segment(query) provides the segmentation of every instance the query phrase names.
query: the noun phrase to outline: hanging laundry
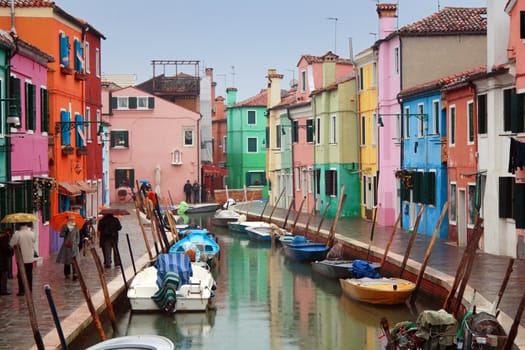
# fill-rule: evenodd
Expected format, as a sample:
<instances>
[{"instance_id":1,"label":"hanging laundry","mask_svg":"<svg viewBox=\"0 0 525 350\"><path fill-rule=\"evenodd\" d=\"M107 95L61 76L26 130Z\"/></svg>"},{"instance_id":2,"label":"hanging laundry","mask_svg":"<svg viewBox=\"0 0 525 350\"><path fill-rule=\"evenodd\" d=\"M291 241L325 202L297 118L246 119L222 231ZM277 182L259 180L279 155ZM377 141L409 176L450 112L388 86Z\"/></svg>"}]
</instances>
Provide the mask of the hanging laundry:
<instances>
[{"instance_id":1,"label":"hanging laundry","mask_svg":"<svg viewBox=\"0 0 525 350\"><path fill-rule=\"evenodd\" d=\"M513 174L514 174L518 167L522 171L525 166L525 143L515 139L511 138L510 146L509 159L509 166L508 171Z\"/></svg>"}]
</instances>

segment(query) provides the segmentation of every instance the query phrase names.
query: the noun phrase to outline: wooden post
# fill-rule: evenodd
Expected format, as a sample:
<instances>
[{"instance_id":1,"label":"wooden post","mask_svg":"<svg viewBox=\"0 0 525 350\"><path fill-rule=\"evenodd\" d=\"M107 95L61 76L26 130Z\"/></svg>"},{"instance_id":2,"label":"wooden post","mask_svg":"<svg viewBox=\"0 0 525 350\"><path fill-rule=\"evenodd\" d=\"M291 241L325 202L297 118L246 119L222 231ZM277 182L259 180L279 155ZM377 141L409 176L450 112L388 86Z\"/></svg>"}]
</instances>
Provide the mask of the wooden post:
<instances>
[{"instance_id":1,"label":"wooden post","mask_svg":"<svg viewBox=\"0 0 525 350\"><path fill-rule=\"evenodd\" d=\"M298 211L297 212L293 225L292 224L290 232L293 234L295 230L298 220L302 211L303 206L306 198L306 196L304 196L302 200Z\"/></svg>"},{"instance_id":2,"label":"wooden post","mask_svg":"<svg viewBox=\"0 0 525 350\"><path fill-rule=\"evenodd\" d=\"M316 233L316 235L319 235L320 231L320 230L325 219L328 211L330 207L330 202L328 202L325 208L323 215L320 220Z\"/></svg>"},{"instance_id":3,"label":"wooden post","mask_svg":"<svg viewBox=\"0 0 525 350\"><path fill-rule=\"evenodd\" d=\"M156 251L157 256L162 248L159 250L159 245L157 235L156 225L156 221L151 209L151 201L148 199L146 199L146 206L147 214L150 219L151 225L151 232L153 239L154 244Z\"/></svg>"},{"instance_id":4,"label":"wooden post","mask_svg":"<svg viewBox=\"0 0 525 350\"><path fill-rule=\"evenodd\" d=\"M138 205L138 201L137 199L135 200L136 214L137 218L143 237L149 257L150 261L154 260L153 259L152 253L151 250L147 236L140 216L140 212L141 212Z\"/></svg>"},{"instance_id":5,"label":"wooden post","mask_svg":"<svg viewBox=\"0 0 525 350\"><path fill-rule=\"evenodd\" d=\"M269 198L265 203L262 210L260 215L259 218L260 219L262 220L263 218L264 211L265 211L267 206L269 202Z\"/></svg>"},{"instance_id":6,"label":"wooden post","mask_svg":"<svg viewBox=\"0 0 525 350\"><path fill-rule=\"evenodd\" d=\"M383 257L381 261L381 269L382 269L386 261L386 259L394 237L402 217L402 212L400 212L397 218L392 231L388 242L384 252Z\"/></svg>"},{"instance_id":7,"label":"wooden post","mask_svg":"<svg viewBox=\"0 0 525 350\"><path fill-rule=\"evenodd\" d=\"M62 348L62 350L68 350L68 346L64 336L62 327L61 326L59 318L57 313L55 304L52 296L50 284L46 284L45 286L44 284L45 293L47 297L50 307L57 332L58 333Z\"/></svg>"},{"instance_id":8,"label":"wooden post","mask_svg":"<svg viewBox=\"0 0 525 350\"><path fill-rule=\"evenodd\" d=\"M328 235L327 241L327 245L330 249L333 245L335 240L335 234L336 228L342 209L343 206L347 196L344 192L345 185L341 185L341 195L339 199L336 215L333 221Z\"/></svg>"},{"instance_id":9,"label":"wooden post","mask_svg":"<svg viewBox=\"0 0 525 350\"><path fill-rule=\"evenodd\" d=\"M26 274L23 259L22 253L19 245L15 245L14 250L18 268L19 278L21 277L24 288L25 299L28 307L29 316L35 342L38 350L45 350L45 348L41 334L39 330L36 315L35 309L33 301L32 292L29 285L28 278Z\"/></svg>"},{"instance_id":10,"label":"wooden post","mask_svg":"<svg viewBox=\"0 0 525 350\"><path fill-rule=\"evenodd\" d=\"M271 222L272 217L276 208L277 208L279 202L284 193L285 193L286 187L284 187L277 200L273 207L269 217L269 220L267 221Z\"/></svg>"},{"instance_id":11,"label":"wooden post","mask_svg":"<svg viewBox=\"0 0 525 350\"><path fill-rule=\"evenodd\" d=\"M510 257L509 261L504 279L498 293L497 300L494 307L494 312L498 309L500 302L505 290L509 280L511 274L513 270L513 266L515 259Z\"/></svg>"},{"instance_id":12,"label":"wooden post","mask_svg":"<svg viewBox=\"0 0 525 350\"><path fill-rule=\"evenodd\" d=\"M286 229L286 226L289 216L290 213L292 208L293 208L295 202L295 198L294 200L293 198L290 204L284 221L283 224L282 228L285 229Z\"/></svg>"},{"instance_id":13,"label":"wooden post","mask_svg":"<svg viewBox=\"0 0 525 350\"><path fill-rule=\"evenodd\" d=\"M445 202L442 209L441 214L439 218L428 247L424 258L421 264L421 267L416 281L416 285L414 290L411 295L410 302L414 304L417 294L418 290L424 275L425 270L427 265L440 229L443 220L448 210L448 202Z\"/></svg>"},{"instance_id":14,"label":"wooden post","mask_svg":"<svg viewBox=\"0 0 525 350\"><path fill-rule=\"evenodd\" d=\"M247 206L246 213L246 215L245 213L247 220L249 217L249 212L251 208L253 201L253 197L255 196L255 192L252 191L251 195L250 196L250 200Z\"/></svg>"},{"instance_id":15,"label":"wooden post","mask_svg":"<svg viewBox=\"0 0 525 350\"><path fill-rule=\"evenodd\" d=\"M418 228L423 212L425 208L425 205L422 205L416 219L412 234L408 244L400 270L400 274L399 275L401 279L405 268L414 242L417 235Z\"/></svg>"},{"instance_id":16,"label":"wooden post","mask_svg":"<svg viewBox=\"0 0 525 350\"><path fill-rule=\"evenodd\" d=\"M471 250L476 250L480 239L483 233L482 226L483 219L478 216L476 222L471 238L467 245L465 249L461 260L458 266L454 281L448 294L445 300L442 308L447 311L451 303L453 297L456 291L458 285L463 276L467 260Z\"/></svg>"},{"instance_id":17,"label":"wooden post","mask_svg":"<svg viewBox=\"0 0 525 350\"><path fill-rule=\"evenodd\" d=\"M469 280L472 269L472 268L476 254L475 250L473 250L469 255L466 266L465 267L463 278L460 285L455 302L455 305L452 314L456 317L457 317L461 306L464 293L465 290Z\"/></svg>"},{"instance_id":18,"label":"wooden post","mask_svg":"<svg viewBox=\"0 0 525 350\"><path fill-rule=\"evenodd\" d=\"M524 309L525 309L525 292L522 296L520 303L516 312L516 314L512 325L505 341L505 343L503 349L505 350L509 350L513 349L513 347L514 341L517 335L518 330Z\"/></svg>"},{"instance_id":19,"label":"wooden post","mask_svg":"<svg viewBox=\"0 0 525 350\"><path fill-rule=\"evenodd\" d=\"M307 222L305 227L305 231L304 235L306 236L308 233L310 223L315 211L315 205L314 205L308 217Z\"/></svg>"},{"instance_id":20,"label":"wooden post","mask_svg":"<svg viewBox=\"0 0 525 350\"><path fill-rule=\"evenodd\" d=\"M111 322L113 330L117 332L116 318L115 314L108 290L107 286L107 282L105 276L102 264L98 255L95 248L93 246L91 249L91 253L97 269L102 289L106 306L108 311L108 316Z\"/></svg>"},{"instance_id":21,"label":"wooden post","mask_svg":"<svg viewBox=\"0 0 525 350\"><path fill-rule=\"evenodd\" d=\"M88 290L78 263L76 257L73 257L72 260L74 267L77 272L80 285L86 301L89 310L93 319L95 326L98 331L102 341L107 340L106 335L99 317L93 304L90 294Z\"/></svg>"}]
</instances>

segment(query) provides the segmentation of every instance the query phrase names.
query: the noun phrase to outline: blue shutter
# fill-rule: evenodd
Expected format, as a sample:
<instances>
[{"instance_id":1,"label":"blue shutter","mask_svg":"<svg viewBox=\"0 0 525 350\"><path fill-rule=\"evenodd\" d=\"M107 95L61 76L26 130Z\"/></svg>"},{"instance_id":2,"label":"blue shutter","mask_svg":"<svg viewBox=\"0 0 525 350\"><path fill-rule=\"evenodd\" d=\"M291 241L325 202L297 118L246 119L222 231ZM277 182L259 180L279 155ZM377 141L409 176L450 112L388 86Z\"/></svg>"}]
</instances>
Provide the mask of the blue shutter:
<instances>
[{"instance_id":1,"label":"blue shutter","mask_svg":"<svg viewBox=\"0 0 525 350\"><path fill-rule=\"evenodd\" d=\"M60 64L65 67L69 67L70 63L69 58L69 37L64 34L65 33L60 33Z\"/></svg>"},{"instance_id":2,"label":"blue shutter","mask_svg":"<svg viewBox=\"0 0 525 350\"><path fill-rule=\"evenodd\" d=\"M76 147L84 147L85 145L83 138L79 135L82 133L83 135L84 131L83 120L83 116L79 114L75 114L75 143Z\"/></svg>"},{"instance_id":3,"label":"blue shutter","mask_svg":"<svg viewBox=\"0 0 525 350\"><path fill-rule=\"evenodd\" d=\"M76 40L75 39L74 46L75 53L74 62L74 67L75 71L80 72L84 71L83 70L84 65L83 52L82 44L80 41Z\"/></svg>"},{"instance_id":4,"label":"blue shutter","mask_svg":"<svg viewBox=\"0 0 525 350\"><path fill-rule=\"evenodd\" d=\"M70 144L70 124L69 126L70 120L70 113L65 111L61 111L61 145L65 146L69 146Z\"/></svg>"}]
</instances>

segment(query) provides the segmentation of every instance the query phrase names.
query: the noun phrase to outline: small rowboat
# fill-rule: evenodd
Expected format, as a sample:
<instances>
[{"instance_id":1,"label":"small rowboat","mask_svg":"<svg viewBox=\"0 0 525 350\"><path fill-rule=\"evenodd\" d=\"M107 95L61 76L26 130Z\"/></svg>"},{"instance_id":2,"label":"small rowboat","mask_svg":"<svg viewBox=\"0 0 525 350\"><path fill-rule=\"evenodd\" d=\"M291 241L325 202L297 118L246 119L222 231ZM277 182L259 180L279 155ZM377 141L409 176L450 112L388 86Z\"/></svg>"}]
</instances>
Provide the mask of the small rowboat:
<instances>
[{"instance_id":1,"label":"small rowboat","mask_svg":"<svg viewBox=\"0 0 525 350\"><path fill-rule=\"evenodd\" d=\"M415 284L407 280L398 278L388 278L384 277L375 279L373 278L363 277L365 278L355 278L339 279L342 290L345 295L352 299L372 304L378 304L389 305L402 304L411 294L415 288Z\"/></svg>"}]
</instances>

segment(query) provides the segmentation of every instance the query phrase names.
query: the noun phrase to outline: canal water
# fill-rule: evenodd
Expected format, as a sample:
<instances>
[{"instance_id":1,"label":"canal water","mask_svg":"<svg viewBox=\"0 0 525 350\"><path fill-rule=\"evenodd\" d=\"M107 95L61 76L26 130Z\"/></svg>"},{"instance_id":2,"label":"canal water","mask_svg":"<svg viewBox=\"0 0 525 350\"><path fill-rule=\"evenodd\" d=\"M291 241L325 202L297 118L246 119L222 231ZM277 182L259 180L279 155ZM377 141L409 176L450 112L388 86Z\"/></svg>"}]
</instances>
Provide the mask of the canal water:
<instances>
[{"instance_id":1,"label":"canal water","mask_svg":"<svg viewBox=\"0 0 525 350\"><path fill-rule=\"evenodd\" d=\"M219 263L213 272L217 282L217 289L215 293L215 309L204 313L184 313L168 315L163 313L131 313L123 300L118 316L117 331L113 331L109 325L105 325L108 338L119 335L154 334L163 335L173 340L177 349L251 350L282 349L317 349L374 350L384 348L379 330L380 319L385 316L393 328L397 322L409 320L415 321L419 312L425 309L438 309L436 303L422 293L418 294L419 302L414 306L373 306L353 301L342 294L338 281L327 279L312 271L309 264L293 261L285 257L282 247L278 244L257 244L249 240L246 235L230 232L225 228L212 227L206 215L190 217L196 223L209 228L216 236L221 248ZM84 334L73 347L80 350L97 342L100 338L95 330L91 329L89 334Z\"/></svg>"}]
</instances>

